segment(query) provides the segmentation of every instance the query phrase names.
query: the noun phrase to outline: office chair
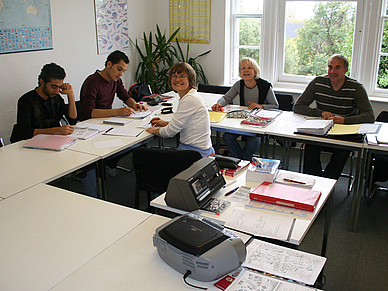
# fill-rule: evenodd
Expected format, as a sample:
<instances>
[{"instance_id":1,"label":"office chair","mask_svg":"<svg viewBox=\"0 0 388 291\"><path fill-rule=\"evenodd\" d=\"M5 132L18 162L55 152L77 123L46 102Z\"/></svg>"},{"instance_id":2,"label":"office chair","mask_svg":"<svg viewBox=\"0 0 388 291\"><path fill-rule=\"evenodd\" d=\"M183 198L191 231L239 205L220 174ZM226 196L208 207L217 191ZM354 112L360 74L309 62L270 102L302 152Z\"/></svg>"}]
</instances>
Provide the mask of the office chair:
<instances>
[{"instance_id":1,"label":"office chair","mask_svg":"<svg viewBox=\"0 0 388 291\"><path fill-rule=\"evenodd\" d=\"M198 83L198 92L202 92L218 94L225 94L229 91L231 87L229 86L211 85Z\"/></svg>"},{"instance_id":2,"label":"office chair","mask_svg":"<svg viewBox=\"0 0 388 291\"><path fill-rule=\"evenodd\" d=\"M279 105L279 109L283 111L293 111L294 99L292 94L280 93L275 93L275 96L277 100ZM275 157L276 144L277 144L284 148L283 142L278 138L274 138L273 143L273 150L272 155L274 159ZM292 143L291 146L295 146L295 143ZM283 155L282 160L285 158ZM284 152L283 150L283 154L284 156Z\"/></svg>"},{"instance_id":3,"label":"office chair","mask_svg":"<svg viewBox=\"0 0 388 291\"><path fill-rule=\"evenodd\" d=\"M190 150L163 150L152 148L138 148L133 151L132 155L136 178L135 204L135 208L139 209L140 191L147 191L147 201L149 206L151 199L151 192L158 194L164 193L167 189L170 179L189 167L198 160L202 158L202 156L199 152Z\"/></svg>"},{"instance_id":4,"label":"office chair","mask_svg":"<svg viewBox=\"0 0 388 291\"><path fill-rule=\"evenodd\" d=\"M388 156L383 154L372 154L370 167L366 172L369 173L369 177L367 177L367 204L369 205L375 191L377 190L388 191L388 188L382 187L375 187L375 182L384 182L388 181ZM388 122L388 111L383 111L377 116L376 121L381 122Z\"/></svg>"}]
</instances>

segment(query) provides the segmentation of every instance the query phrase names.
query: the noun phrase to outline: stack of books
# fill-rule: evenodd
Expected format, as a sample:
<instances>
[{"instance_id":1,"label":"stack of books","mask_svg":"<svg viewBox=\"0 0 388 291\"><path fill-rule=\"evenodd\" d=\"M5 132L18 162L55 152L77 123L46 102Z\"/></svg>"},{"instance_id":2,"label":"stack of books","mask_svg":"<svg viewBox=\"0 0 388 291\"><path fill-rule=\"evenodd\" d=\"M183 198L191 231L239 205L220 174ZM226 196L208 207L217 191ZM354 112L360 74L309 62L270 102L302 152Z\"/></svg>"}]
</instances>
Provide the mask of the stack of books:
<instances>
[{"instance_id":1,"label":"stack of books","mask_svg":"<svg viewBox=\"0 0 388 291\"><path fill-rule=\"evenodd\" d=\"M233 169L229 169L227 168L221 169L221 171L223 175L233 177L237 175L245 170L246 170L250 163L250 162L246 160L242 160L238 163L237 168Z\"/></svg>"},{"instance_id":2,"label":"stack of books","mask_svg":"<svg viewBox=\"0 0 388 291\"><path fill-rule=\"evenodd\" d=\"M315 119L313 120L306 120L301 126L297 127L297 133L311 134L314 135L325 135L330 129L333 125L333 120Z\"/></svg>"},{"instance_id":3,"label":"stack of books","mask_svg":"<svg viewBox=\"0 0 388 291\"><path fill-rule=\"evenodd\" d=\"M276 159L256 158L254 157L252 161L248 167L248 170L246 176L246 180L250 181L261 182L265 181L272 182L273 182L277 175L279 170L279 168L281 161Z\"/></svg>"}]
</instances>

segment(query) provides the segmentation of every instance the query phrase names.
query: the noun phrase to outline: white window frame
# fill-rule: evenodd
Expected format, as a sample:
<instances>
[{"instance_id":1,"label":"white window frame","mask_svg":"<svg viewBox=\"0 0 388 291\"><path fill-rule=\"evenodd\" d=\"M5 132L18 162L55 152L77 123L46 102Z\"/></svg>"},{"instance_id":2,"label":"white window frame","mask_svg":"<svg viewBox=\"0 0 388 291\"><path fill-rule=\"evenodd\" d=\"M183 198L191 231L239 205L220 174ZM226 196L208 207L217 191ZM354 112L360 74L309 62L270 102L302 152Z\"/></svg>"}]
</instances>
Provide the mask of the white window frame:
<instances>
[{"instance_id":1,"label":"white window frame","mask_svg":"<svg viewBox=\"0 0 388 291\"><path fill-rule=\"evenodd\" d=\"M355 29L351 71L349 76L364 84L370 97L383 97L388 102L388 89L377 89L377 79L383 27L384 19L388 20L388 16L385 16L384 10L387 0L355 0L357 5ZM276 91L281 91L297 93L302 92L313 77L301 76L292 76L283 74L283 64L285 9L286 0L264 0L263 15L258 15L261 19L260 63L262 77L266 79L272 83ZM235 29L235 21L237 14L234 15L237 8L235 6L238 0L230 0L230 9L227 16L230 20L225 23L228 23L227 32L231 32L230 43L230 56L225 59L229 61L229 72L225 75L229 77L227 82L231 84L235 83L237 79L233 78L232 69L236 52L235 47L235 38L237 37Z\"/></svg>"},{"instance_id":2,"label":"white window frame","mask_svg":"<svg viewBox=\"0 0 388 291\"><path fill-rule=\"evenodd\" d=\"M235 13L238 8L238 0L231 0L231 22L230 20L231 26L230 31L232 32L232 36L230 40L231 41L230 60L230 66L229 83L235 83L239 78L239 72L238 68L239 58L239 48L243 47L246 48L253 48L259 50L260 58L261 60L261 48L256 46L242 46L238 45L239 39L239 33L238 35L239 30L237 26L237 20L244 18L255 18L260 19L261 23L261 28L260 35L261 37L260 44L262 44L263 20L263 14L261 13L254 14L250 13Z\"/></svg>"}]
</instances>

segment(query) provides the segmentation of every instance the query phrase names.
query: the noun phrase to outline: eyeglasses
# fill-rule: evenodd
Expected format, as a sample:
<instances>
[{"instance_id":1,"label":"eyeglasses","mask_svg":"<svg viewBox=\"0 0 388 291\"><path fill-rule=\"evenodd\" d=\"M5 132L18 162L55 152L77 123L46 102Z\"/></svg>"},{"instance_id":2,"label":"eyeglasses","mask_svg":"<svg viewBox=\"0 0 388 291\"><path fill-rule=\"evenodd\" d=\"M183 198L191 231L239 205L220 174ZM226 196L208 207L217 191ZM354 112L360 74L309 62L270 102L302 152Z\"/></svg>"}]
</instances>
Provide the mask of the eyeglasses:
<instances>
[{"instance_id":1,"label":"eyeglasses","mask_svg":"<svg viewBox=\"0 0 388 291\"><path fill-rule=\"evenodd\" d=\"M179 79L177 78L182 79L188 78L187 77L187 76L183 74L179 75L172 75L172 77L170 78L175 79Z\"/></svg>"}]
</instances>

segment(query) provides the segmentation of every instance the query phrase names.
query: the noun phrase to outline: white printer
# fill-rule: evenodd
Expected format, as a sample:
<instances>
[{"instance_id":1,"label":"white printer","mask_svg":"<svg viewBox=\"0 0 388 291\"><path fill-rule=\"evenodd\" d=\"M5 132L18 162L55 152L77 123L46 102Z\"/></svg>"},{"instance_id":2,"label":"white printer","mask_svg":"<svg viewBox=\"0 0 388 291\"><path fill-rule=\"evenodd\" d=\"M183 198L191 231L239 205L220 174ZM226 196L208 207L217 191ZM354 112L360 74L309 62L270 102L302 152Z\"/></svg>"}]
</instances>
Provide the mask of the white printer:
<instances>
[{"instance_id":1,"label":"white printer","mask_svg":"<svg viewBox=\"0 0 388 291\"><path fill-rule=\"evenodd\" d=\"M210 220L194 214L186 214L188 215L179 216L157 228L153 238L153 243L162 259L169 265L178 271L183 274L190 270L190 278L202 281L212 281L232 271L237 268L245 261L246 255L246 248L242 240L235 234Z\"/></svg>"}]
</instances>

